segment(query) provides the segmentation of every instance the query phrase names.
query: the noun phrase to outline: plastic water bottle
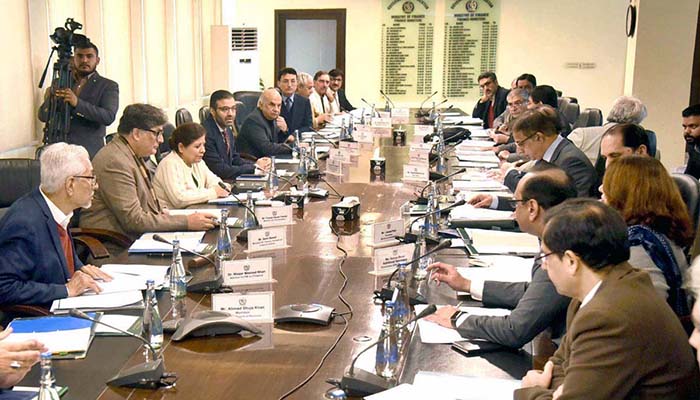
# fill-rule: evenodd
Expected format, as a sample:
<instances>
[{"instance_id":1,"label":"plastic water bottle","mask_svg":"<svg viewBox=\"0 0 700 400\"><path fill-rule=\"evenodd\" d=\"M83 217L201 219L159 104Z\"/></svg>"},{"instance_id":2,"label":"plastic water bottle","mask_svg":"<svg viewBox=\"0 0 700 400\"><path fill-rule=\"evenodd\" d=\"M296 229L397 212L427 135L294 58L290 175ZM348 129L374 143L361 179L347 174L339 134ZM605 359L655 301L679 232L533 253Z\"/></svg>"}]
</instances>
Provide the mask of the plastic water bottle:
<instances>
[{"instance_id":1,"label":"plastic water bottle","mask_svg":"<svg viewBox=\"0 0 700 400\"><path fill-rule=\"evenodd\" d=\"M414 278L416 280L422 280L426 279L427 275L427 268L432 262L432 257L425 257L418 260L418 264L416 268L415 267ZM425 237L421 234L416 244L417 254L416 258L423 256L427 253L427 246Z\"/></svg>"},{"instance_id":2,"label":"plastic water bottle","mask_svg":"<svg viewBox=\"0 0 700 400\"><path fill-rule=\"evenodd\" d=\"M154 280L147 280L146 285L146 302L143 315L142 328L141 334L143 338L149 342L153 348L157 349L161 347L163 342L163 332L162 321L158 309L158 305L155 293ZM149 354L149 350L146 348L146 354Z\"/></svg>"},{"instance_id":3,"label":"plastic water bottle","mask_svg":"<svg viewBox=\"0 0 700 400\"><path fill-rule=\"evenodd\" d=\"M271 156L270 172L268 174L268 186L270 190L274 193L279 189L279 178L276 172L277 171L276 166L276 156Z\"/></svg>"},{"instance_id":4,"label":"plastic water bottle","mask_svg":"<svg viewBox=\"0 0 700 400\"><path fill-rule=\"evenodd\" d=\"M52 363L51 356L52 358L52 352L45 352L41 354L40 365L41 371L40 376L39 387L38 400L60 400L60 396L55 386L55 378L53 374Z\"/></svg>"},{"instance_id":5,"label":"plastic water bottle","mask_svg":"<svg viewBox=\"0 0 700 400\"><path fill-rule=\"evenodd\" d=\"M300 148L300 161L299 166L297 172L298 179L302 186L302 190L306 196L308 192L308 158L306 152L307 148Z\"/></svg>"},{"instance_id":6,"label":"plastic water bottle","mask_svg":"<svg viewBox=\"0 0 700 400\"><path fill-rule=\"evenodd\" d=\"M230 232L227 221L229 213L229 209L221 209L221 221L219 226L219 230L217 242L217 262L215 266L215 272L217 276L221 274L223 262L233 258L233 250Z\"/></svg>"},{"instance_id":7,"label":"plastic water bottle","mask_svg":"<svg viewBox=\"0 0 700 400\"><path fill-rule=\"evenodd\" d=\"M257 225L256 220L254 215L255 207L251 190L246 193L246 206L247 206L244 217L244 221L243 228L253 228ZM230 242L230 236L229 238L229 244Z\"/></svg>"},{"instance_id":8,"label":"plastic water bottle","mask_svg":"<svg viewBox=\"0 0 700 400\"><path fill-rule=\"evenodd\" d=\"M387 301L385 308L385 316L386 326L382 326L386 333L386 337L384 341L384 369L378 374L387 379L395 379L397 371L399 356L397 337L394 335L395 327L395 323L394 318L395 314L393 301Z\"/></svg>"},{"instance_id":9,"label":"plastic water bottle","mask_svg":"<svg viewBox=\"0 0 700 400\"><path fill-rule=\"evenodd\" d=\"M185 297L187 290L186 275L181 253L179 239L175 239L172 241L173 247L173 254L169 274L169 288L171 300L175 301Z\"/></svg>"},{"instance_id":10,"label":"plastic water bottle","mask_svg":"<svg viewBox=\"0 0 700 400\"><path fill-rule=\"evenodd\" d=\"M438 227L437 223L438 219L436 218L435 209L436 204L435 197L435 190L431 188L429 192L427 204L426 213L424 219L424 232L426 236L433 237L437 237L438 231ZM433 183L430 184L433 185Z\"/></svg>"},{"instance_id":11,"label":"plastic water bottle","mask_svg":"<svg viewBox=\"0 0 700 400\"><path fill-rule=\"evenodd\" d=\"M375 363L375 370L378 376L382 376L383 372L386 367L386 355L388 351L388 342L387 335L391 328L391 314L387 313L386 304L383 304L382 309L382 313L383 321L382 328L379 335L378 342L376 350Z\"/></svg>"}]
</instances>

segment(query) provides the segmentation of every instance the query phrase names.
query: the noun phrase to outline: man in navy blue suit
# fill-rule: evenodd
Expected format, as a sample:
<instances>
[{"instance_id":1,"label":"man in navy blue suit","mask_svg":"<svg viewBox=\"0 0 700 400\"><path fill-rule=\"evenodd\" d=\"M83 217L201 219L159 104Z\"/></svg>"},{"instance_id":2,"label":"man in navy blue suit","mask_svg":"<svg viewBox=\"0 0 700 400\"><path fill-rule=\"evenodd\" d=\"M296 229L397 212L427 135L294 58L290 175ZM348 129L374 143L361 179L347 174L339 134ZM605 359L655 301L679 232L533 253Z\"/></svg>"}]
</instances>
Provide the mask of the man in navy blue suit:
<instances>
[{"instance_id":1,"label":"man in navy blue suit","mask_svg":"<svg viewBox=\"0 0 700 400\"><path fill-rule=\"evenodd\" d=\"M58 143L47 147L41 156L41 186L15 202L0 222L0 304L5 305L27 304L48 306L53 300L80 295L87 291L102 292L96 280L110 281L111 277L95 266L82 264L74 250L71 237L67 230L74 209L90 207L95 189L97 185L87 151L81 146Z\"/></svg>"},{"instance_id":2,"label":"man in navy blue suit","mask_svg":"<svg viewBox=\"0 0 700 400\"><path fill-rule=\"evenodd\" d=\"M298 79L297 70L287 67L279 71L277 77L277 86L282 98L282 105L280 115L277 119L277 125L280 129L278 136L278 143L293 142L295 138L293 134L296 129L299 133L312 131L312 113L310 104L308 99L300 95L296 95Z\"/></svg>"},{"instance_id":3,"label":"man in navy blue suit","mask_svg":"<svg viewBox=\"0 0 700 400\"><path fill-rule=\"evenodd\" d=\"M268 169L270 164L270 158L261 158L255 162L241 158L236 148L234 132L235 132L236 103L232 94L225 90L217 90L210 95L210 115L202 124L206 130L205 153L203 159L210 170L222 179L227 180L235 180L240 174L251 174L255 172L256 166L262 170Z\"/></svg>"}]
</instances>

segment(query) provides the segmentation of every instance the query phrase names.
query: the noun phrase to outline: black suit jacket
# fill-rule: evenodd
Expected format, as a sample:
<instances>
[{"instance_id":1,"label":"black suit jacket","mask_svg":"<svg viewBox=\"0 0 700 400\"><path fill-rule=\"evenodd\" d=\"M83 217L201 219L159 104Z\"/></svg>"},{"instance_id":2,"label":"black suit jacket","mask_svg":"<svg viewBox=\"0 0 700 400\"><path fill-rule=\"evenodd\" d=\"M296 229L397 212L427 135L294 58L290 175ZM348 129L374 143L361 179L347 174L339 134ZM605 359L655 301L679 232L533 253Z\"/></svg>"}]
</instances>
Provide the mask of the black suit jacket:
<instances>
[{"instance_id":1,"label":"black suit jacket","mask_svg":"<svg viewBox=\"0 0 700 400\"><path fill-rule=\"evenodd\" d=\"M566 138L565 137L555 149L552 158L550 162L562 168L574 181L579 197L587 197L591 195L596 188L594 187L597 180L597 174L589 159L579 148ZM504 185L514 192L518 183L525 173L515 170L511 170L506 175L504 181Z\"/></svg>"},{"instance_id":2,"label":"black suit jacket","mask_svg":"<svg viewBox=\"0 0 700 400\"><path fill-rule=\"evenodd\" d=\"M119 105L119 88L117 83L101 76L95 71L79 93L77 106L71 110L71 119L68 143L84 146L92 159L99 150L105 145L106 126L114 122ZM49 98L41 106L39 112L39 120L47 123L50 103Z\"/></svg>"},{"instance_id":3,"label":"black suit jacket","mask_svg":"<svg viewBox=\"0 0 700 400\"><path fill-rule=\"evenodd\" d=\"M238 148L241 153L246 153L258 158L288 154L291 154L291 148L285 145L275 142L277 141L279 129L274 120L271 121L266 119L259 108L251 112L244 122L238 138Z\"/></svg>"},{"instance_id":4,"label":"black suit jacket","mask_svg":"<svg viewBox=\"0 0 700 400\"><path fill-rule=\"evenodd\" d=\"M495 95L494 116L497 117L503 113L506 109L507 103L507 96L510 91L500 86L499 85L497 91ZM473 117L483 119L483 128L490 128L488 125L488 110L492 101L490 100L482 104L479 100L474 107L472 114Z\"/></svg>"},{"instance_id":5,"label":"black suit jacket","mask_svg":"<svg viewBox=\"0 0 700 400\"><path fill-rule=\"evenodd\" d=\"M344 89L339 89L337 92L337 96L339 100L340 108L341 111L351 111L355 109L352 105L348 100L345 93Z\"/></svg>"},{"instance_id":6,"label":"black suit jacket","mask_svg":"<svg viewBox=\"0 0 700 400\"><path fill-rule=\"evenodd\" d=\"M226 145L218 127L211 114L202 124L206 130L205 153L203 159L210 170L222 179L227 180L233 180L241 174L254 173L256 165L252 162L241 158L239 153L235 152L235 139L230 129L226 129L230 145L230 151L227 152Z\"/></svg>"},{"instance_id":7,"label":"black suit jacket","mask_svg":"<svg viewBox=\"0 0 700 400\"><path fill-rule=\"evenodd\" d=\"M310 103L308 99L300 95L294 94L291 111L287 111L283 101L280 114L284 118L288 128L287 132L280 133L281 142L286 141L287 136L297 130L301 133L304 132L312 131L312 113Z\"/></svg>"}]
</instances>

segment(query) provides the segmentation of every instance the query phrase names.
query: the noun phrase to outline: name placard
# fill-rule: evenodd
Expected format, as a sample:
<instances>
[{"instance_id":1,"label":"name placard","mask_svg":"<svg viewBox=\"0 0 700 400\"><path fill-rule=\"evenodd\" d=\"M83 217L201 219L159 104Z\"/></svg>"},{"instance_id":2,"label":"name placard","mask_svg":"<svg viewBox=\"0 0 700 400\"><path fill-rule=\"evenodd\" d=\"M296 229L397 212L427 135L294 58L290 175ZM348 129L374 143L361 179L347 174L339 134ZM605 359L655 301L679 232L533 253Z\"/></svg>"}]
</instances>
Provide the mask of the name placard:
<instances>
[{"instance_id":1,"label":"name placard","mask_svg":"<svg viewBox=\"0 0 700 400\"><path fill-rule=\"evenodd\" d=\"M252 293L242 294L236 293L212 294L212 309L216 311L223 311L246 320L264 322L273 322L274 292L260 292L258 293Z\"/></svg>"},{"instance_id":2,"label":"name placard","mask_svg":"<svg viewBox=\"0 0 700 400\"><path fill-rule=\"evenodd\" d=\"M422 136L424 136L428 134L432 134L434 131L434 127L431 125L414 125L414 135L417 136L421 136L421 140L422 140Z\"/></svg>"},{"instance_id":3,"label":"name placard","mask_svg":"<svg viewBox=\"0 0 700 400\"><path fill-rule=\"evenodd\" d=\"M409 160L409 164L424 165L428 165L430 152L432 148L432 144L422 143L415 143L410 145Z\"/></svg>"},{"instance_id":4,"label":"name placard","mask_svg":"<svg viewBox=\"0 0 700 400\"><path fill-rule=\"evenodd\" d=\"M391 112L391 119L393 124L407 124L409 121L409 117L410 113L408 108L394 108Z\"/></svg>"},{"instance_id":5,"label":"name placard","mask_svg":"<svg viewBox=\"0 0 700 400\"><path fill-rule=\"evenodd\" d=\"M375 249L374 254L374 268L373 273L379 275L390 274L396 268L398 263L410 261L412 259L415 246L412 242L411 244L405 244L384 248Z\"/></svg>"},{"instance_id":6,"label":"name placard","mask_svg":"<svg viewBox=\"0 0 700 400\"><path fill-rule=\"evenodd\" d=\"M373 143L374 139L374 133L371 127L366 125L356 125L354 134L353 132L353 137L357 142L364 143Z\"/></svg>"},{"instance_id":7,"label":"name placard","mask_svg":"<svg viewBox=\"0 0 700 400\"><path fill-rule=\"evenodd\" d=\"M223 263L224 286L245 285L271 282L273 280L272 275L272 259L268 257L263 258L259 258L235 260L227 261Z\"/></svg>"},{"instance_id":8,"label":"name placard","mask_svg":"<svg viewBox=\"0 0 700 400\"><path fill-rule=\"evenodd\" d=\"M326 166L326 173L339 176L342 175L342 160L341 160L334 158L330 157L327 159Z\"/></svg>"},{"instance_id":9,"label":"name placard","mask_svg":"<svg viewBox=\"0 0 700 400\"><path fill-rule=\"evenodd\" d=\"M390 129L392 127L392 123L391 118L372 118L371 121L371 126L377 128L388 128Z\"/></svg>"},{"instance_id":10,"label":"name placard","mask_svg":"<svg viewBox=\"0 0 700 400\"><path fill-rule=\"evenodd\" d=\"M262 251L280 249L288 247L286 235L287 227L271 227L269 228L265 228L250 230L248 232L248 252Z\"/></svg>"},{"instance_id":11,"label":"name placard","mask_svg":"<svg viewBox=\"0 0 700 400\"><path fill-rule=\"evenodd\" d=\"M403 236L405 232L405 228L403 220L394 220L392 221L376 223L372 225L372 232L373 246L396 242L395 236Z\"/></svg>"},{"instance_id":12,"label":"name placard","mask_svg":"<svg viewBox=\"0 0 700 400\"><path fill-rule=\"evenodd\" d=\"M292 207L290 204L289 206L263 207L256 209L256 214L259 221L263 227L280 226L290 225L294 223Z\"/></svg>"},{"instance_id":13,"label":"name placard","mask_svg":"<svg viewBox=\"0 0 700 400\"><path fill-rule=\"evenodd\" d=\"M428 181L429 175L429 169L427 165L413 165L409 164L403 166L403 179L407 181Z\"/></svg>"},{"instance_id":14,"label":"name placard","mask_svg":"<svg viewBox=\"0 0 700 400\"><path fill-rule=\"evenodd\" d=\"M339 148L333 148L329 150L329 159L333 159L341 161L343 163L350 163L351 161L350 152L349 154L346 150Z\"/></svg>"},{"instance_id":15,"label":"name placard","mask_svg":"<svg viewBox=\"0 0 700 400\"><path fill-rule=\"evenodd\" d=\"M359 156L360 154L360 143L358 142L341 141L340 143L339 141L339 146L340 150L345 151L352 156Z\"/></svg>"}]
</instances>

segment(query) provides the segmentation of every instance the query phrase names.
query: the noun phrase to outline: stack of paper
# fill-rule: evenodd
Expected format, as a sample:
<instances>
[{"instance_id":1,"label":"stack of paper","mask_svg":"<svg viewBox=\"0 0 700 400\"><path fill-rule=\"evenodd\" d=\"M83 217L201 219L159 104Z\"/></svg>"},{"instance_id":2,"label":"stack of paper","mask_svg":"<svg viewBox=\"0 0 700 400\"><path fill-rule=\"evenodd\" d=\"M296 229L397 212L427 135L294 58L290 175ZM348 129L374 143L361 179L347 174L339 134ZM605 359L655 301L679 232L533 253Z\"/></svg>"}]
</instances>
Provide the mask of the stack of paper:
<instances>
[{"instance_id":1,"label":"stack of paper","mask_svg":"<svg viewBox=\"0 0 700 400\"><path fill-rule=\"evenodd\" d=\"M55 314L67 314L71 309L75 308L84 311L97 311L123 309L143 309L144 305L142 293L139 289L133 291L119 292L95 295L85 295L56 300L52 303L50 311Z\"/></svg>"},{"instance_id":2,"label":"stack of paper","mask_svg":"<svg viewBox=\"0 0 700 400\"><path fill-rule=\"evenodd\" d=\"M430 394L430 400L445 400L449 399L472 400L509 400L513 398L513 392L521 386L521 382L516 379L507 379L486 377L466 376L462 376L431 372L421 371L416 374L413 383L413 388L426 389L433 389Z\"/></svg>"},{"instance_id":3,"label":"stack of paper","mask_svg":"<svg viewBox=\"0 0 700 400\"><path fill-rule=\"evenodd\" d=\"M532 273L533 258L525 258L516 256L500 255L480 255L478 258L479 264L486 264L486 267L458 267L457 270L461 275L470 280L513 282L530 282ZM467 294L458 291L458 295Z\"/></svg>"},{"instance_id":4,"label":"stack of paper","mask_svg":"<svg viewBox=\"0 0 700 400\"><path fill-rule=\"evenodd\" d=\"M511 232L494 230L474 229L464 229L460 228L458 231L467 235L462 239L469 242L481 254L500 254L523 255L537 255L540 251L540 246L538 238L536 236L520 232Z\"/></svg>"},{"instance_id":5,"label":"stack of paper","mask_svg":"<svg viewBox=\"0 0 700 400\"><path fill-rule=\"evenodd\" d=\"M486 148L493 148L495 142L488 140L466 140L462 142L455 148L458 153L461 149Z\"/></svg>"},{"instance_id":6,"label":"stack of paper","mask_svg":"<svg viewBox=\"0 0 700 400\"><path fill-rule=\"evenodd\" d=\"M141 287L135 287L130 290L145 290L145 282L148 280L154 280L156 289L168 285L168 281L167 272L170 266L164 265L125 264L106 264L101 267L101 270L109 274L114 278L113 281L122 280L127 281L132 280L141 283ZM104 292L107 292L102 283L98 283L102 288Z\"/></svg>"},{"instance_id":7,"label":"stack of paper","mask_svg":"<svg viewBox=\"0 0 700 400\"><path fill-rule=\"evenodd\" d=\"M141 317L129 315L111 314L104 314L100 319L100 321L106 324L135 334L139 333L139 329L141 325ZM95 328L95 335L102 336L125 336L124 334L114 329L107 327L106 325L98 324Z\"/></svg>"},{"instance_id":8,"label":"stack of paper","mask_svg":"<svg viewBox=\"0 0 700 400\"><path fill-rule=\"evenodd\" d=\"M222 205L235 204L239 202L239 199L244 202L246 198L246 193L240 193L236 195L230 195L226 197L210 200L207 202L210 204ZM266 198L264 191L258 191L254 192L250 192L254 200L261 200ZM277 159L278 165L283 159ZM299 160L295 160L297 164ZM292 161L290 160L283 160L286 161Z\"/></svg>"},{"instance_id":9,"label":"stack of paper","mask_svg":"<svg viewBox=\"0 0 700 400\"><path fill-rule=\"evenodd\" d=\"M420 319L418 323L422 343L435 344L446 344L469 339L462 337L457 330L451 328L447 328L426 319ZM510 310L495 308L471 307L460 307L461 311L474 315L495 316L506 316L510 314ZM415 310L416 314L422 312L428 305L416 305ZM439 308L445 306L437 306Z\"/></svg>"},{"instance_id":10,"label":"stack of paper","mask_svg":"<svg viewBox=\"0 0 700 400\"><path fill-rule=\"evenodd\" d=\"M12 321L9 326L14 330L4 341L9 342L19 342L34 339L45 345L55 358L81 358L85 356L93 336L93 321L66 316L50 316L35 318L19 318ZM96 318L94 313L90 316Z\"/></svg>"},{"instance_id":11,"label":"stack of paper","mask_svg":"<svg viewBox=\"0 0 700 400\"><path fill-rule=\"evenodd\" d=\"M201 242L205 233L204 231L196 231L192 232L170 232L148 233L143 234L140 238L135 241L128 250L129 253L171 253L173 245L157 241L152 237L157 234L171 242L175 239L179 239L180 243L180 247L182 251L187 251L190 249L200 252L207 245Z\"/></svg>"},{"instance_id":12,"label":"stack of paper","mask_svg":"<svg viewBox=\"0 0 700 400\"><path fill-rule=\"evenodd\" d=\"M501 183L497 181L493 180L479 180L475 181L457 180L453 180L452 183L454 189L458 191L503 191L509 189Z\"/></svg>"},{"instance_id":13,"label":"stack of paper","mask_svg":"<svg viewBox=\"0 0 700 400\"><path fill-rule=\"evenodd\" d=\"M512 220L514 219L512 211L492 210L494 209L476 208L470 204L466 204L461 206L453 208L450 213L450 220L468 220L489 221Z\"/></svg>"},{"instance_id":14,"label":"stack of paper","mask_svg":"<svg viewBox=\"0 0 700 400\"><path fill-rule=\"evenodd\" d=\"M443 120L443 124L451 124L472 125L476 125L478 126L483 125L483 120L469 116L446 116Z\"/></svg>"}]
</instances>

